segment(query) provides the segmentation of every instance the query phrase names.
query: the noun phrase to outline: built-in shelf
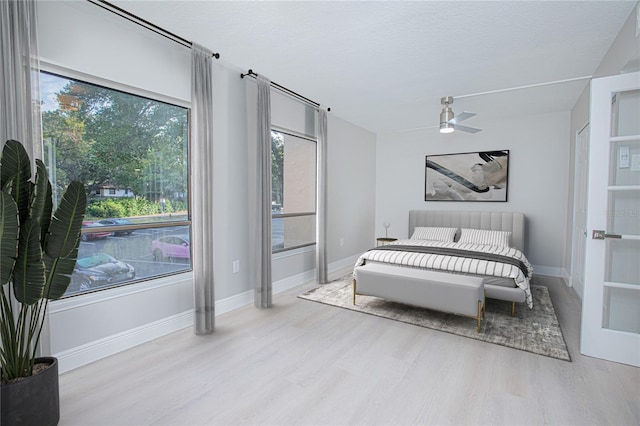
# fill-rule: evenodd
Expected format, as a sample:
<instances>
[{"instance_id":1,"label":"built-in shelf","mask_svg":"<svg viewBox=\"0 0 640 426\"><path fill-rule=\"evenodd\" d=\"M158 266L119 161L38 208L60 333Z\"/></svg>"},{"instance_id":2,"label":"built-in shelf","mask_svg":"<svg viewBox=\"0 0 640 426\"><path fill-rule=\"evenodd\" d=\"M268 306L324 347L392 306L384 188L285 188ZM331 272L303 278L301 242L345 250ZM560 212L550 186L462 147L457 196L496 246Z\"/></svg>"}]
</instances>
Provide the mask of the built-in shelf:
<instances>
[{"instance_id":1,"label":"built-in shelf","mask_svg":"<svg viewBox=\"0 0 640 426\"><path fill-rule=\"evenodd\" d=\"M630 135L628 136L620 136L612 137L610 138L610 142L623 142L636 141L640 141L640 135Z\"/></svg>"},{"instance_id":2,"label":"built-in shelf","mask_svg":"<svg viewBox=\"0 0 640 426\"><path fill-rule=\"evenodd\" d=\"M640 191L640 185L611 185L606 188L610 191Z\"/></svg>"},{"instance_id":3,"label":"built-in shelf","mask_svg":"<svg viewBox=\"0 0 640 426\"><path fill-rule=\"evenodd\" d=\"M640 291L640 285L634 284L623 283L615 282L603 282L604 286L607 287L625 289L631 290Z\"/></svg>"}]
</instances>

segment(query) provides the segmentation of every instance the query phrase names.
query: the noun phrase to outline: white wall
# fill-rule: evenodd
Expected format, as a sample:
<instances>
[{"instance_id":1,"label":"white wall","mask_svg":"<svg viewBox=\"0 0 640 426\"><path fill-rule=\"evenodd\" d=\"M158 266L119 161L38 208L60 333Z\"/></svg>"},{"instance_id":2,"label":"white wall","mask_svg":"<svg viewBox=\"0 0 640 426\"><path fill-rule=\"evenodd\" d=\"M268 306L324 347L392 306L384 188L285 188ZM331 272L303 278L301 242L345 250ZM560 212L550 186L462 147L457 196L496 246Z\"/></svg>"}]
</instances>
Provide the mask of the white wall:
<instances>
[{"instance_id":1,"label":"white wall","mask_svg":"<svg viewBox=\"0 0 640 426\"><path fill-rule=\"evenodd\" d=\"M376 205L375 201L376 193L375 187L376 173L376 135L341 119L330 113L328 117L328 147L327 151L328 173L328 199L327 250L329 263L350 262L353 267L358 255L374 245L373 235Z\"/></svg>"},{"instance_id":2,"label":"white wall","mask_svg":"<svg viewBox=\"0 0 640 426\"><path fill-rule=\"evenodd\" d=\"M383 222L390 222L389 236L408 238L408 210L414 209L491 211L495 210L523 212L527 219L527 241L525 253L539 274L559 276L563 265L566 208L568 148L566 144L569 134L569 112L483 122L483 131L476 134L458 132L442 135L435 129L379 135L377 154L376 207L375 236L384 236ZM425 179L425 155L473 152L509 149L508 202L468 202L424 201Z\"/></svg>"},{"instance_id":3,"label":"white wall","mask_svg":"<svg viewBox=\"0 0 640 426\"><path fill-rule=\"evenodd\" d=\"M190 98L190 50L101 9L87 2L69 1L40 1L37 6L38 12L38 35L39 53L42 60L93 76L188 102Z\"/></svg>"},{"instance_id":4,"label":"white wall","mask_svg":"<svg viewBox=\"0 0 640 426\"><path fill-rule=\"evenodd\" d=\"M65 75L188 106L190 99L190 50L86 2L38 2L40 53L44 69ZM50 305L49 331L43 338L51 353L59 358L62 372L193 324L193 289L191 272L57 301ZM240 79L242 69L222 60L214 61L214 148L215 246L215 274L216 314L223 313L253 301L252 286L248 272L249 240L247 183L249 174L247 156L253 118L255 83L252 79ZM328 252L331 271L354 262L353 257L370 246L374 219L375 135L329 114L328 124L329 238ZM281 290L314 278L315 258L314 247L274 255L273 270L274 290ZM272 91L273 124L315 135L315 114L298 102ZM233 260L240 260L240 273L232 273Z\"/></svg>"},{"instance_id":5,"label":"white wall","mask_svg":"<svg viewBox=\"0 0 640 426\"><path fill-rule=\"evenodd\" d=\"M248 137L246 121L246 82L240 78L240 69L216 60L213 68L214 78L213 87L214 139L214 207L215 221L214 225L215 241L215 296L217 301L249 291L249 277L247 263L247 255L249 251L248 198L246 192L248 178L247 169ZM240 261L239 273L232 274L232 263L235 259Z\"/></svg>"}]
</instances>

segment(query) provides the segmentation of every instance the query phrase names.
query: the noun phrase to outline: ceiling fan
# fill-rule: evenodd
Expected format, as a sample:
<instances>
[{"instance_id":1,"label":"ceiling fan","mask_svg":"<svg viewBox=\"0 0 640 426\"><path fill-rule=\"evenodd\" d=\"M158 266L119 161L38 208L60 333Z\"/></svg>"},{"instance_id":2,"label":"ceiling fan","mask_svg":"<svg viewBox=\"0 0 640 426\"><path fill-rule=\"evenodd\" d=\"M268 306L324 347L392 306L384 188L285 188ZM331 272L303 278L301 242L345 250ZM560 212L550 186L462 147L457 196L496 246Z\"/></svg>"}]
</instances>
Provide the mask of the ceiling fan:
<instances>
[{"instance_id":1,"label":"ceiling fan","mask_svg":"<svg viewBox=\"0 0 640 426\"><path fill-rule=\"evenodd\" d=\"M440 99L443 106L443 110L440 114L440 133L450 133L456 130L471 133L476 133L481 131L481 129L471 127L463 126L458 123L463 121L476 115L475 113L465 111L456 116L450 106L454 101L453 97L444 97Z\"/></svg>"}]
</instances>

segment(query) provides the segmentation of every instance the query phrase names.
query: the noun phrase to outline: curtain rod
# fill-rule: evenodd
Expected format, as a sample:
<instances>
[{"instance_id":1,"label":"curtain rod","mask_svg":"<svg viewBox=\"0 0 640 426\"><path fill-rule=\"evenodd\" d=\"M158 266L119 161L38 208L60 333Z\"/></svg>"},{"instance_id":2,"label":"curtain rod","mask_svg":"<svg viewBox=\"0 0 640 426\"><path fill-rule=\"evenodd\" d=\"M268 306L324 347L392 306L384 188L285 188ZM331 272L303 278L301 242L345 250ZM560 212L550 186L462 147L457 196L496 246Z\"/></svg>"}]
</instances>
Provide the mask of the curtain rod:
<instances>
[{"instance_id":1,"label":"curtain rod","mask_svg":"<svg viewBox=\"0 0 640 426\"><path fill-rule=\"evenodd\" d=\"M290 95L306 102L318 108L320 107L320 104L293 91L284 87L274 82L271 82L271 85L280 90ZM245 76L249 76L255 79L259 75L250 68L246 74L240 74L240 78L244 78ZM327 108L327 111L331 111L331 108Z\"/></svg>"},{"instance_id":2,"label":"curtain rod","mask_svg":"<svg viewBox=\"0 0 640 426\"><path fill-rule=\"evenodd\" d=\"M189 48L192 48L192 43L185 39L148 21L104 0L87 0L87 1L108 11L118 15L132 22L156 33L170 40ZM221 54L213 52L212 57L219 59Z\"/></svg>"}]
</instances>

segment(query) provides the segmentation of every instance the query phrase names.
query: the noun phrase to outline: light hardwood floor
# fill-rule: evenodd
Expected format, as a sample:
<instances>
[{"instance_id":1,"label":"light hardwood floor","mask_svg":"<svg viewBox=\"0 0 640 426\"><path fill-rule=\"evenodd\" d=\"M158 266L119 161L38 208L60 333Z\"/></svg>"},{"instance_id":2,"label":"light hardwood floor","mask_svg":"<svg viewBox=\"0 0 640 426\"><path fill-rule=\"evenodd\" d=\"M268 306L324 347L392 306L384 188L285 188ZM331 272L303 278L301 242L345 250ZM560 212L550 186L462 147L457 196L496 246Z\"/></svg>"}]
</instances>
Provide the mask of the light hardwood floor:
<instances>
[{"instance_id":1,"label":"light hardwood floor","mask_svg":"<svg viewBox=\"0 0 640 426\"><path fill-rule=\"evenodd\" d=\"M217 317L215 334L196 337L189 328L60 376L61 425L71 425L322 424L385 425L408 424L487 424L640 425L640 369L579 355L580 300L558 279L549 288L573 362L567 362L299 299L295 296L313 285L304 285L274 297L274 307L266 311L248 307Z\"/></svg>"}]
</instances>

